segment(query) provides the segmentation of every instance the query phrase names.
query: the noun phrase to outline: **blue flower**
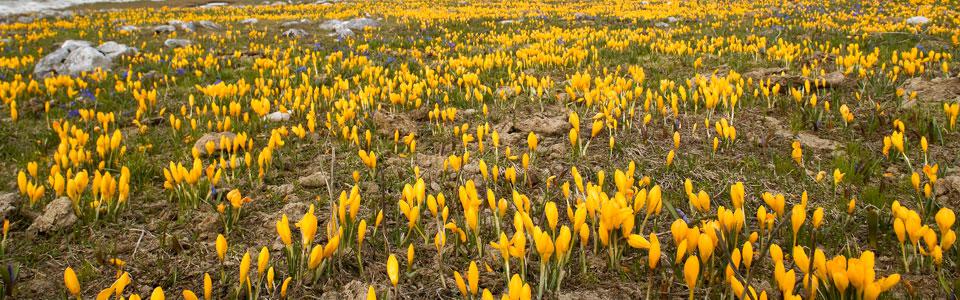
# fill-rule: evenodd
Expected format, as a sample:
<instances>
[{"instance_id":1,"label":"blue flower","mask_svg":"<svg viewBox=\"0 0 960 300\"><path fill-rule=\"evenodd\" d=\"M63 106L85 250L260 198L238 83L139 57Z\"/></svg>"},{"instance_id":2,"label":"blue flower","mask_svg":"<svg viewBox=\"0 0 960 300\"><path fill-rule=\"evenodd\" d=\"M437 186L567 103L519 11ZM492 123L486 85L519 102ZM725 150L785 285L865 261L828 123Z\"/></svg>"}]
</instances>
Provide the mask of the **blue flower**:
<instances>
[{"instance_id":1,"label":"blue flower","mask_svg":"<svg viewBox=\"0 0 960 300\"><path fill-rule=\"evenodd\" d=\"M82 89L80 92L80 98L83 99L87 99L93 101L97 100L96 99L95 95L88 89Z\"/></svg>"}]
</instances>

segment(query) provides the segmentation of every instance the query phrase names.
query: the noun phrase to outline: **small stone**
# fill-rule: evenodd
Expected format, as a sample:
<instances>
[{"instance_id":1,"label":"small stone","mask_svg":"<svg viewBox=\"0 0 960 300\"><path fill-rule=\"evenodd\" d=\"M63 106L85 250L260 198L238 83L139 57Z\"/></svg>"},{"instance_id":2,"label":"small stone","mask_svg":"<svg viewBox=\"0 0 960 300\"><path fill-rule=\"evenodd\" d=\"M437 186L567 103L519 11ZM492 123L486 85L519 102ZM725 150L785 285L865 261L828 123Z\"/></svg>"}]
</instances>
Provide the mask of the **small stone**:
<instances>
[{"instance_id":1,"label":"small stone","mask_svg":"<svg viewBox=\"0 0 960 300\"><path fill-rule=\"evenodd\" d=\"M330 20L328 20L322 23L319 27L322 30L327 30L332 31L341 26L346 22L340 20L334 19Z\"/></svg>"},{"instance_id":2,"label":"small stone","mask_svg":"<svg viewBox=\"0 0 960 300\"><path fill-rule=\"evenodd\" d=\"M773 117L765 116L764 119L767 127L775 132L775 134L781 138L793 140L798 140L804 148L808 148L831 151L835 150L841 147L841 144L837 141L821 138L809 132L800 132L794 135L791 131L784 128L779 120Z\"/></svg>"},{"instance_id":3,"label":"small stone","mask_svg":"<svg viewBox=\"0 0 960 300\"><path fill-rule=\"evenodd\" d=\"M310 23L310 21L306 19L303 19L299 20L288 21L281 23L281 27L291 27L306 24Z\"/></svg>"},{"instance_id":4,"label":"small stone","mask_svg":"<svg viewBox=\"0 0 960 300\"><path fill-rule=\"evenodd\" d=\"M228 3L224 2L212 2L199 6L199 8L213 8L225 6L229 5Z\"/></svg>"},{"instance_id":5,"label":"small stone","mask_svg":"<svg viewBox=\"0 0 960 300\"><path fill-rule=\"evenodd\" d=\"M267 115L266 119L273 122L279 122L286 121L290 119L290 114L287 112L281 112L277 111L279 112L274 112Z\"/></svg>"},{"instance_id":6,"label":"small stone","mask_svg":"<svg viewBox=\"0 0 960 300\"><path fill-rule=\"evenodd\" d=\"M960 202L960 175L949 175L951 176L946 176L936 181L935 188L938 198L948 202L949 204L956 205L959 200ZM952 202L948 200L953 199Z\"/></svg>"},{"instance_id":7,"label":"small stone","mask_svg":"<svg viewBox=\"0 0 960 300\"><path fill-rule=\"evenodd\" d=\"M17 193L5 193L0 195L0 215L5 219L9 218L17 209L15 205L18 197Z\"/></svg>"},{"instance_id":8,"label":"small stone","mask_svg":"<svg viewBox=\"0 0 960 300\"><path fill-rule=\"evenodd\" d=\"M346 22L346 27L352 30L365 30L366 28L379 27L380 23L376 20L368 18L356 18Z\"/></svg>"},{"instance_id":9,"label":"small stone","mask_svg":"<svg viewBox=\"0 0 960 300\"><path fill-rule=\"evenodd\" d=\"M533 116L520 119L512 126L512 132L519 132L524 134L524 138L530 132L534 132L539 135L561 135L567 133L570 125L565 116L557 115L559 116Z\"/></svg>"},{"instance_id":10,"label":"small stone","mask_svg":"<svg viewBox=\"0 0 960 300\"><path fill-rule=\"evenodd\" d=\"M186 47L192 44L193 43L189 40L183 39L167 39L164 43L165 47L173 48Z\"/></svg>"},{"instance_id":11,"label":"small stone","mask_svg":"<svg viewBox=\"0 0 960 300\"><path fill-rule=\"evenodd\" d=\"M960 99L960 77L953 77L947 78L939 77L931 79L927 79L919 77L915 77L905 81L901 88L904 91L903 96L903 108L910 108L914 106L918 103L934 103L938 106L943 102L955 101ZM910 97L915 94L917 97Z\"/></svg>"},{"instance_id":12,"label":"small stone","mask_svg":"<svg viewBox=\"0 0 960 300\"><path fill-rule=\"evenodd\" d=\"M183 30L187 31L192 32L196 30L196 25L192 22L186 22L179 20L170 20L167 24L174 27L178 27Z\"/></svg>"},{"instance_id":13,"label":"small stone","mask_svg":"<svg viewBox=\"0 0 960 300\"><path fill-rule=\"evenodd\" d=\"M294 29L288 29L281 34L285 37L290 38L299 38L304 37L309 35L305 30L293 28Z\"/></svg>"},{"instance_id":14,"label":"small stone","mask_svg":"<svg viewBox=\"0 0 960 300\"><path fill-rule=\"evenodd\" d=\"M581 21L594 20L597 18L596 17L592 15L587 14L582 12L578 12L574 14L575 21L576 20Z\"/></svg>"},{"instance_id":15,"label":"small stone","mask_svg":"<svg viewBox=\"0 0 960 300\"><path fill-rule=\"evenodd\" d=\"M501 86L503 87L499 87L496 91L496 95L505 99L507 99L517 95L517 90L512 87L506 86Z\"/></svg>"},{"instance_id":16,"label":"small stone","mask_svg":"<svg viewBox=\"0 0 960 300\"><path fill-rule=\"evenodd\" d=\"M827 87L836 87L844 84L848 82L846 76L842 72L838 71L833 71L835 72L828 73L820 77L823 84Z\"/></svg>"},{"instance_id":17,"label":"small stone","mask_svg":"<svg viewBox=\"0 0 960 300\"><path fill-rule=\"evenodd\" d=\"M417 133L417 127L415 122L414 122L408 117L404 115L391 113L384 110L380 110L374 113L373 120L379 134L393 137L394 131L399 130L401 135L406 135L412 133Z\"/></svg>"},{"instance_id":18,"label":"small stone","mask_svg":"<svg viewBox=\"0 0 960 300\"><path fill-rule=\"evenodd\" d=\"M258 23L260 21L256 18L249 18L241 21L240 20L240 24L249 25Z\"/></svg>"},{"instance_id":19,"label":"small stone","mask_svg":"<svg viewBox=\"0 0 960 300\"><path fill-rule=\"evenodd\" d=\"M375 195L380 193L380 189L379 185L373 182L367 181L365 181L360 184L362 192L366 195Z\"/></svg>"},{"instance_id":20,"label":"small stone","mask_svg":"<svg viewBox=\"0 0 960 300\"><path fill-rule=\"evenodd\" d=\"M197 229L201 232L219 232L221 228L219 222L219 215L214 212L204 212L199 215L200 222L195 224L197 224Z\"/></svg>"},{"instance_id":21,"label":"small stone","mask_svg":"<svg viewBox=\"0 0 960 300\"><path fill-rule=\"evenodd\" d=\"M922 25L930 22L929 18L928 18L924 16L915 16L909 18L905 20L906 23L910 25Z\"/></svg>"},{"instance_id":22,"label":"small stone","mask_svg":"<svg viewBox=\"0 0 960 300\"><path fill-rule=\"evenodd\" d=\"M280 213L287 215L288 219L297 220L309 210L309 204L304 202L292 202L287 204L281 209Z\"/></svg>"},{"instance_id":23,"label":"small stone","mask_svg":"<svg viewBox=\"0 0 960 300\"><path fill-rule=\"evenodd\" d=\"M161 25L154 27L153 30L156 33L171 33L176 31L176 27L169 25Z\"/></svg>"},{"instance_id":24,"label":"small stone","mask_svg":"<svg viewBox=\"0 0 960 300\"><path fill-rule=\"evenodd\" d=\"M220 30L224 28L220 25L214 22L207 20L203 20L198 22L199 25L204 28L210 30Z\"/></svg>"},{"instance_id":25,"label":"small stone","mask_svg":"<svg viewBox=\"0 0 960 300\"><path fill-rule=\"evenodd\" d=\"M295 191L295 188L293 184L285 184L277 186L269 186L268 185L267 190L276 195L283 196L285 196L291 194Z\"/></svg>"},{"instance_id":26,"label":"small stone","mask_svg":"<svg viewBox=\"0 0 960 300\"><path fill-rule=\"evenodd\" d=\"M312 174L298 179L298 183L303 187L312 188L316 188L326 186L327 182L329 178L323 171L319 171Z\"/></svg>"},{"instance_id":27,"label":"small stone","mask_svg":"<svg viewBox=\"0 0 960 300\"><path fill-rule=\"evenodd\" d=\"M69 227L76 223L78 219L74 212L73 203L68 197L60 197L47 204L42 215L35 219L32 224L28 227L27 232L28 236L34 236L38 234L53 232Z\"/></svg>"},{"instance_id":28,"label":"small stone","mask_svg":"<svg viewBox=\"0 0 960 300\"><path fill-rule=\"evenodd\" d=\"M341 38L353 37L356 34L350 29L341 27L336 29L334 35L335 35Z\"/></svg>"},{"instance_id":29,"label":"small stone","mask_svg":"<svg viewBox=\"0 0 960 300\"><path fill-rule=\"evenodd\" d=\"M230 132L221 132L219 133L209 133L205 134L198 139L194 144L194 148L198 150L201 155L208 155L212 153L207 153L206 146L207 142L214 142L214 152L219 151L223 149L220 144L221 138L226 138L232 145L232 141L237 137L234 133Z\"/></svg>"}]
</instances>

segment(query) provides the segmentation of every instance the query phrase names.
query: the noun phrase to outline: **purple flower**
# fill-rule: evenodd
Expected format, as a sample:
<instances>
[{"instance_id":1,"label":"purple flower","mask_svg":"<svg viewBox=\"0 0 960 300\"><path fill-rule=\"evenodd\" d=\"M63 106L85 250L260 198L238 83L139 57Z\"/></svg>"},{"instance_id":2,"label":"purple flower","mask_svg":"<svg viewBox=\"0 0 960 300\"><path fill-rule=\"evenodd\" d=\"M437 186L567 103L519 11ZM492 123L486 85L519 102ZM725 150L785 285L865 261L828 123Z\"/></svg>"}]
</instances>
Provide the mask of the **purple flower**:
<instances>
[{"instance_id":1,"label":"purple flower","mask_svg":"<svg viewBox=\"0 0 960 300\"><path fill-rule=\"evenodd\" d=\"M690 223L690 221L686 214L681 210L680 209L676 209L676 210L679 215L684 221L686 223Z\"/></svg>"}]
</instances>

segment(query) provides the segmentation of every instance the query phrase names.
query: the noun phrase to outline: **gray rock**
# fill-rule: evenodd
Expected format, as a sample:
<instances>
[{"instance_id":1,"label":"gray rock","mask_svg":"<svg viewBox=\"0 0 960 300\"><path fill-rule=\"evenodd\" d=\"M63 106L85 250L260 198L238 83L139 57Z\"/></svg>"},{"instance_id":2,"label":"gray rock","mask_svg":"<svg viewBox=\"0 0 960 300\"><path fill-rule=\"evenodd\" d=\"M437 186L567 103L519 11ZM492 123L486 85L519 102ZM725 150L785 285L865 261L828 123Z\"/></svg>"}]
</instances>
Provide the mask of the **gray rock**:
<instances>
[{"instance_id":1,"label":"gray rock","mask_svg":"<svg viewBox=\"0 0 960 300\"><path fill-rule=\"evenodd\" d=\"M213 8L225 6L229 5L228 3L222 2L212 2L199 6L199 8Z\"/></svg>"},{"instance_id":2,"label":"gray rock","mask_svg":"<svg viewBox=\"0 0 960 300\"><path fill-rule=\"evenodd\" d=\"M288 112L284 112L276 111L278 112L273 112L267 115L266 119L273 122L279 122L286 121L290 119L290 115Z\"/></svg>"},{"instance_id":3,"label":"gray rock","mask_svg":"<svg viewBox=\"0 0 960 300\"><path fill-rule=\"evenodd\" d=\"M105 70L109 69L111 63L109 59L96 49L88 46L69 50L61 48L53 52L41 59L35 67L34 74L39 77L44 77L54 73L59 74L75 76L84 72L91 72L99 68Z\"/></svg>"},{"instance_id":4,"label":"gray rock","mask_svg":"<svg viewBox=\"0 0 960 300\"><path fill-rule=\"evenodd\" d=\"M379 27L380 25L379 21L372 19L363 17L365 18L358 18L347 21L346 27L353 30L363 30L369 27Z\"/></svg>"},{"instance_id":5,"label":"gray rock","mask_svg":"<svg viewBox=\"0 0 960 300\"><path fill-rule=\"evenodd\" d=\"M92 45L89 41L77 40L66 40L61 44L60 49L64 49L68 51L72 51L78 48L89 47L93 46Z\"/></svg>"},{"instance_id":6,"label":"gray rock","mask_svg":"<svg viewBox=\"0 0 960 300\"><path fill-rule=\"evenodd\" d=\"M69 54L68 50L60 48L41 58L35 66L33 74L39 77L45 77L57 71L63 63L66 58Z\"/></svg>"},{"instance_id":7,"label":"gray rock","mask_svg":"<svg viewBox=\"0 0 960 300\"><path fill-rule=\"evenodd\" d=\"M306 19L302 19L298 20L288 21L281 23L281 27L289 27L301 25L310 23L310 20Z\"/></svg>"},{"instance_id":8,"label":"gray rock","mask_svg":"<svg viewBox=\"0 0 960 300\"><path fill-rule=\"evenodd\" d=\"M679 21L679 19L675 17L672 16L667 18L667 22L672 23L680 22Z\"/></svg>"},{"instance_id":9,"label":"gray rock","mask_svg":"<svg viewBox=\"0 0 960 300\"><path fill-rule=\"evenodd\" d=\"M922 16L915 16L909 18L905 20L906 23L910 25L922 25L930 22L929 18Z\"/></svg>"},{"instance_id":10,"label":"gray rock","mask_svg":"<svg viewBox=\"0 0 960 300\"><path fill-rule=\"evenodd\" d=\"M220 30L224 28L220 25L214 22L207 20L203 20L198 22L199 25L204 28L210 30Z\"/></svg>"},{"instance_id":11,"label":"gray rock","mask_svg":"<svg viewBox=\"0 0 960 300\"><path fill-rule=\"evenodd\" d=\"M595 20L596 18L595 16L580 12L578 12L574 14L575 20L580 21Z\"/></svg>"},{"instance_id":12,"label":"gray rock","mask_svg":"<svg viewBox=\"0 0 960 300\"><path fill-rule=\"evenodd\" d=\"M118 28L119 31L125 31L130 32L135 31L139 31L139 27L131 25L126 25Z\"/></svg>"},{"instance_id":13,"label":"gray rock","mask_svg":"<svg viewBox=\"0 0 960 300\"><path fill-rule=\"evenodd\" d=\"M171 33L177 30L176 29L175 27L171 25L160 25L155 27L154 26L153 31L156 33Z\"/></svg>"},{"instance_id":14,"label":"gray rock","mask_svg":"<svg viewBox=\"0 0 960 300\"><path fill-rule=\"evenodd\" d=\"M500 97L509 98L514 96L518 93L517 92L513 87L507 86L501 86L496 90L495 95Z\"/></svg>"},{"instance_id":15,"label":"gray rock","mask_svg":"<svg viewBox=\"0 0 960 300\"><path fill-rule=\"evenodd\" d=\"M323 171L319 171L310 175L299 178L298 183L303 187L312 188L325 187L329 178Z\"/></svg>"},{"instance_id":16,"label":"gray rock","mask_svg":"<svg viewBox=\"0 0 960 300\"><path fill-rule=\"evenodd\" d=\"M811 148L819 150L832 151L842 147L842 144L836 141L822 138L808 132L799 132L795 134L784 127L778 119L768 116L764 117L766 127L782 138L790 140L798 140L805 149Z\"/></svg>"},{"instance_id":17,"label":"gray rock","mask_svg":"<svg viewBox=\"0 0 960 300\"><path fill-rule=\"evenodd\" d=\"M323 22L319 27L321 30L325 30L332 31L339 27L344 26L342 25L346 22L340 20L335 19L329 20Z\"/></svg>"},{"instance_id":18,"label":"gray rock","mask_svg":"<svg viewBox=\"0 0 960 300\"><path fill-rule=\"evenodd\" d=\"M192 44L193 43L189 40L183 39L167 39L164 43L165 47L173 48L186 47Z\"/></svg>"},{"instance_id":19,"label":"gray rock","mask_svg":"<svg viewBox=\"0 0 960 300\"><path fill-rule=\"evenodd\" d=\"M196 25L192 22L186 22L179 20L170 20L169 22L168 20L168 25L178 28L185 31L191 32L196 31Z\"/></svg>"},{"instance_id":20,"label":"gray rock","mask_svg":"<svg viewBox=\"0 0 960 300\"><path fill-rule=\"evenodd\" d=\"M299 38L304 37L310 35L305 30L294 28L286 30L282 34L283 36L289 38Z\"/></svg>"},{"instance_id":21,"label":"gray rock","mask_svg":"<svg viewBox=\"0 0 960 300\"><path fill-rule=\"evenodd\" d=\"M346 21L337 20L337 19L328 20L320 25L320 30L326 30L333 31L341 36L353 36L352 31L357 30L361 31L367 28L379 27L381 22L370 18L361 17ZM349 29L349 32L343 29Z\"/></svg>"},{"instance_id":22,"label":"gray rock","mask_svg":"<svg viewBox=\"0 0 960 300\"><path fill-rule=\"evenodd\" d=\"M91 47L77 48L69 54L65 60L64 63L68 74L72 76L85 72L90 72L99 69L105 70L110 68L111 60L98 50Z\"/></svg>"},{"instance_id":23,"label":"gray rock","mask_svg":"<svg viewBox=\"0 0 960 300\"><path fill-rule=\"evenodd\" d=\"M112 60L113 59L120 56L135 55L139 52L137 48L131 47L111 41L99 45L96 49L101 52L108 58Z\"/></svg>"},{"instance_id":24,"label":"gray rock","mask_svg":"<svg viewBox=\"0 0 960 300\"><path fill-rule=\"evenodd\" d=\"M198 150L201 155L208 155L211 153L207 153L206 146L207 142L213 141L214 145L214 151L219 151L224 149L220 145L221 137L224 137L231 141L232 141L237 137L233 132L226 132L215 133L217 132L205 134L198 139L194 144L194 148Z\"/></svg>"},{"instance_id":25,"label":"gray rock","mask_svg":"<svg viewBox=\"0 0 960 300\"><path fill-rule=\"evenodd\" d=\"M16 211L17 207L14 205L17 203L18 193L6 193L4 194L0 194L0 215L5 219L9 218L12 213Z\"/></svg>"},{"instance_id":26,"label":"gray rock","mask_svg":"<svg viewBox=\"0 0 960 300\"><path fill-rule=\"evenodd\" d=\"M525 139L529 132L534 132L542 137L545 136L559 136L567 133L570 128L570 126L565 115L555 115L551 116L541 115L533 115L516 121L508 132L513 132L520 133Z\"/></svg>"},{"instance_id":27,"label":"gray rock","mask_svg":"<svg viewBox=\"0 0 960 300\"><path fill-rule=\"evenodd\" d=\"M43 214L36 218L27 230L27 235L32 236L43 233L54 232L69 227L76 223L78 219L74 212L73 203L68 197L60 197L49 203L44 210Z\"/></svg>"},{"instance_id":28,"label":"gray rock","mask_svg":"<svg viewBox=\"0 0 960 300\"><path fill-rule=\"evenodd\" d=\"M22 17L18 17L16 21L18 23L33 23L35 19L34 17L30 16L20 16Z\"/></svg>"},{"instance_id":29,"label":"gray rock","mask_svg":"<svg viewBox=\"0 0 960 300\"><path fill-rule=\"evenodd\" d=\"M668 28L670 25L664 22L658 22L654 24L656 25L655 26L659 28Z\"/></svg>"},{"instance_id":30,"label":"gray rock","mask_svg":"<svg viewBox=\"0 0 960 300\"><path fill-rule=\"evenodd\" d=\"M240 20L240 24L249 25L258 23L260 21L256 18L249 18L241 21Z\"/></svg>"},{"instance_id":31,"label":"gray rock","mask_svg":"<svg viewBox=\"0 0 960 300\"><path fill-rule=\"evenodd\" d=\"M355 36L355 34L352 30L348 28L340 27L341 28L336 28L334 33L333 34L341 38L351 37Z\"/></svg>"}]
</instances>

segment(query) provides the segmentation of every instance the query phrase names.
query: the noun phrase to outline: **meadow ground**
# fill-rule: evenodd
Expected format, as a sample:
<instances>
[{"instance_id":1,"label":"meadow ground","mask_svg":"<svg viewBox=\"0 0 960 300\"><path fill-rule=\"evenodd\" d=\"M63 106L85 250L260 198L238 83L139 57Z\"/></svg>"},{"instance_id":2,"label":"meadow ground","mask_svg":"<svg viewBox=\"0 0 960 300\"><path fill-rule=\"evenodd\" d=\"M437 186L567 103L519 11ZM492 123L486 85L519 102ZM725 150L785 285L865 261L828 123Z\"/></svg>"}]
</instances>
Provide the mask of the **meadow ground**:
<instances>
[{"instance_id":1,"label":"meadow ground","mask_svg":"<svg viewBox=\"0 0 960 300\"><path fill-rule=\"evenodd\" d=\"M0 207L5 221L0 249L0 299L163 299L371 299L493 298L522 299L722 298L729 299L875 299L952 298L960 285L960 254L955 246L954 210L960 202L960 78L954 57L960 48L960 12L950 1L766 1L350 1L298 4L225 1L226 5L205 7L206 1L105 3L77 6L72 15L7 19L0 26L0 173L12 176L0 186Z\"/></svg>"}]
</instances>

